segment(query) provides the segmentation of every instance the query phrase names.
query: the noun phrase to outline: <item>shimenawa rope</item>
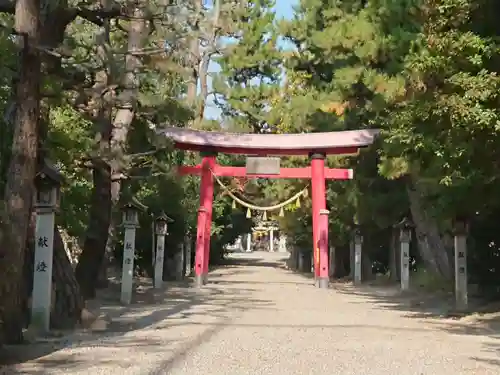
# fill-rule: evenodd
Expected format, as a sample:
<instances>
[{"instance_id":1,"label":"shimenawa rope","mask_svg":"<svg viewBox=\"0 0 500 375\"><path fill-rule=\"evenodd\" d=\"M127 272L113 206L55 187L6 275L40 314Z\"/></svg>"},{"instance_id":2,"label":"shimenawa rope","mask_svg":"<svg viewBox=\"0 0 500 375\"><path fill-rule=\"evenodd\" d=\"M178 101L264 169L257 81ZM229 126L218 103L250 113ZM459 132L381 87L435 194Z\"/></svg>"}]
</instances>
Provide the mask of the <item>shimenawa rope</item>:
<instances>
[{"instance_id":1,"label":"shimenawa rope","mask_svg":"<svg viewBox=\"0 0 500 375\"><path fill-rule=\"evenodd\" d=\"M303 197L307 197L308 192L307 187L300 191L290 198L278 204L271 206L258 206L244 201L231 192L231 190L226 187L220 180L212 171L213 176L223 190L235 201L241 205L249 209L260 211L271 211L276 210L282 208L303 196Z\"/></svg>"}]
</instances>

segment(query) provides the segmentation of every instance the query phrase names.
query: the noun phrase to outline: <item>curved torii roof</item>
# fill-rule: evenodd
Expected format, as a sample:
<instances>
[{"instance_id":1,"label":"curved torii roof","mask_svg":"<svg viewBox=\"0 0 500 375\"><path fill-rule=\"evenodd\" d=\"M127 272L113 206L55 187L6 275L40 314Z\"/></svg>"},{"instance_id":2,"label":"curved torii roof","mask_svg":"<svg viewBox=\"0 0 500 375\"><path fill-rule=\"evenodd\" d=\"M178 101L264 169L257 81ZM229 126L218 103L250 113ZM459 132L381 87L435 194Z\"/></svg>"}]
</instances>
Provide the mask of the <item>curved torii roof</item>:
<instances>
[{"instance_id":1,"label":"curved torii roof","mask_svg":"<svg viewBox=\"0 0 500 375\"><path fill-rule=\"evenodd\" d=\"M356 154L359 149L371 145L379 131L378 129L372 129L349 131L288 134L267 134L233 133L205 131L184 128L168 127L158 131L158 133L170 138L178 149L197 151L214 151L233 154L268 155L306 155L312 152L321 152L327 154Z\"/></svg>"}]
</instances>

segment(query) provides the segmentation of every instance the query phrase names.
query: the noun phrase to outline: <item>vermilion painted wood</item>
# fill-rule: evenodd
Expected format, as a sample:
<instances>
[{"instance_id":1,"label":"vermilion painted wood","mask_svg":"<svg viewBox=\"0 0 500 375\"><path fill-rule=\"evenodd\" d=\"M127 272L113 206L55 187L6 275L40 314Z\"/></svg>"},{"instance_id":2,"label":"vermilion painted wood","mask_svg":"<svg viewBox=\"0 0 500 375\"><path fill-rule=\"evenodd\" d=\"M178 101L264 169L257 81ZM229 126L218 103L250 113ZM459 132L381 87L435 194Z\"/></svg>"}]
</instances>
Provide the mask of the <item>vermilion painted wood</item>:
<instances>
[{"instance_id":1,"label":"vermilion painted wood","mask_svg":"<svg viewBox=\"0 0 500 375\"><path fill-rule=\"evenodd\" d=\"M247 175L245 167L221 166L216 164L213 168L213 171L216 176L223 177L236 177L259 178L284 179L311 179L312 177L311 167L293 168L280 168L280 175L268 174ZM353 169L324 168L324 179L344 180L351 179L353 178ZM201 175L202 171L202 165L198 165L196 166L182 166L178 168L178 173L181 175Z\"/></svg>"},{"instance_id":2,"label":"vermilion painted wood","mask_svg":"<svg viewBox=\"0 0 500 375\"><path fill-rule=\"evenodd\" d=\"M200 187L205 191L205 198L206 217L205 226L206 224L205 233L206 238L204 244L205 248L203 273L204 275L204 281L205 283L208 274L209 264L210 251L211 233L212 215L213 209L214 183L214 178L210 170L215 168L216 162L216 156L206 156L202 159L205 161L207 170L206 184Z\"/></svg>"},{"instance_id":3,"label":"vermilion painted wood","mask_svg":"<svg viewBox=\"0 0 500 375\"><path fill-rule=\"evenodd\" d=\"M329 221L328 214L320 212L319 219L319 254L319 258L317 261L319 264L319 271L318 273L320 278L327 280L329 279L329 260L328 231L328 225Z\"/></svg>"},{"instance_id":4,"label":"vermilion painted wood","mask_svg":"<svg viewBox=\"0 0 500 375\"><path fill-rule=\"evenodd\" d=\"M200 198L200 208L198 213L197 226L197 234L195 258L195 274L197 278L197 282L201 284L205 276L205 272L208 264L208 255L207 250L210 246L210 231L206 229L211 227L211 217L213 197L213 177L210 170L215 163L215 156L208 156L203 158L202 164L203 166L203 172L201 175Z\"/></svg>"},{"instance_id":5,"label":"vermilion painted wood","mask_svg":"<svg viewBox=\"0 0 500 375\"><path fill-rule=\"evenodd\" d=\"M325 170L325 162L324 158L312 158L311 163L311 172L312 176L311 181L312 203L313 248L313 253L314 273L316 277L320 277L320 271L319 258L322 246L320 242L320 211L326 208L326 203Z\"/></svg>"}]
</instances>

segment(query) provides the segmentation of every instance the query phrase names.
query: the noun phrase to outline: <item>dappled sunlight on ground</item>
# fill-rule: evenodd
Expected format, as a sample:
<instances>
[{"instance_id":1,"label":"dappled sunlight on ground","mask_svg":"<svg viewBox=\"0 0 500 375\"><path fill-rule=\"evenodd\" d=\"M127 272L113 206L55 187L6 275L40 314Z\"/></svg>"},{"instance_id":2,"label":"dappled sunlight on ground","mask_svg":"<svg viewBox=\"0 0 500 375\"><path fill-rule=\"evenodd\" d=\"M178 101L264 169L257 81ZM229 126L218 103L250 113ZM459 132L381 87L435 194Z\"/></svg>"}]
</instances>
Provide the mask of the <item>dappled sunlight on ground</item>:
<instances>
[{"instance_id":1,"label":"dappled sunlight on ground","mask_svg":"<svg viewBox=\"0 0 500 375\"><path fill-rule=\"evenodd\" d=\"M201 289L194 289L188 282L168 284L160 291L154 291L146 281L142 282L131 306L118 306L119 290L112 286L103 300L94 302L92 307L106 323L99 331L81 331L51 339L47 342L12 350L10 358L13 365L3 370L5 374L98 374L176 375L313 374L372 375L498 374L500 370L498 316L476 315L451 320L443 309L447 302L447 296L424 296L418 293L401 294L395 286L366 285L355 287L348 283L333 283L329 290L315 288L310 277L296 274L285 268L285 255L278 253L233 254L227 265L210 273L209 284Z\"/></svg>"}]
</instances>

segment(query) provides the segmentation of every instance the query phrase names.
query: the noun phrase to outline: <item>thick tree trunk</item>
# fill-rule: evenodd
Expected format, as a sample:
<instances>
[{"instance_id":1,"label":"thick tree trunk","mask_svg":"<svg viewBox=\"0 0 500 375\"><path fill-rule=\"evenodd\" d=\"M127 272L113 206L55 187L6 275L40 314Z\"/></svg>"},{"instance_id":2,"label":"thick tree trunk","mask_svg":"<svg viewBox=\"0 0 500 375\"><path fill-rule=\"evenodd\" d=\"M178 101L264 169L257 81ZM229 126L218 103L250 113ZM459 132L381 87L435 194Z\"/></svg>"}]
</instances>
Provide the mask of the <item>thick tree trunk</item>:
<instances>
[{"instance_id":1,"label":"thick tree trunk","mask_svg":"<svg viewBox=\"0 0 500 375\"><path fill-rule=\"evenodd\" d=\"M104 288L108 287L109 283L108 274L108 269L113 265L114 259L114 247L116 243L116 225L113 219L113 211L111 217L109 228L107 241L105 249L105 253L99 271L98 279L96 283L96 288ZM111 196L113 197L113 182L111 183L112 189ZM113 198L112 198L112 202L115 202ZM116 204L112 203L112 207Z\"/></svg>"},{"instance_id":2,"label":"thick tree trunk","mask_svg":"<svg viewBox=\"0 0 500 375\"><path fill-rule=\"evenodd\" d=\"M27 239L25 247L25 257L23 267L22 301L24 314L23 317L23 324L25 328L29 325L31 316L31 298L33 286L34 268L35 237L36 221L36 214L33 212L31 213Z\"/></svg>"},{"instance_id":3,"label":"thick tree trunk","mask_svg":"<svg viewBox=\"0 0 500 375\"><path fill-rule=\"evenodd\" d=\"M89 224L86 235L83 250L75 271L82 295L84 299L91 299L95 297L95 291L101 265L103 261L108 235L108 230L111 218L111 187L110 168L107 163L101 162L100 166L95 165L93 171L93 185L89 218ZM96 160L95 164L98 164Z\"/></svg>"},{"instance_id":4,"label":"thick tree trunk","mask_svg":"<svg viewBox=\"0 0 500 375\"><path fill-rule=\"evenodd\" d=\"M55 227L54 236L53 277L55 296L53 296L54 302L53 310L51 316L51 327L58 329L68 329L73 328L79 323L83 306L83 301L78 283L70 261L67 255L59 230Z\"/></svg>"},{"instance_id":5,"label":"thick tree trunk","mask_svg":"<svg viewBox=\"0 0 500 375\"><path fill-rule=\"evenodd\" d=\"M407 189L410 202L410 207L412 216L415 226L415 230L419 251L422 258L428 269L448 280L452 279L452 271L448 254L443 240L440 234L436 220L428 215L425 209L422 198L422 194L418 189L418 184L411 182Z\"/></svg>"},{"instance_id":6,"label":"thick tree trunk","mask_svg":"<svg viewBox=\"0 0 500 375\"><path fill-rule=\"evenodd\" d=\"M345 277L349 275L349 267L348 267L350 259L350 248L348 244L346 245L336 246L335 251L335 263L334 278L341 278Z\"/></svg>"},{"instance_id":7,"label":"thick tree trunk","mask_svg":"<svg viewBox=\"0 0 500 375\"><path fill-rule=\"evenodd\" d=\"M111 112L107 93L104 97L100 94L105 92L113 82L113 75L110 68L113 64L109 53L110 33L109 20L104 20L101 30L96 37L97 43L97 53L101 61L108 62L108 66L95 73L94 95L91 99L97 107L93 117L98 132L95 138L100 154L93 159L93 186L90 206L89 219L82 252L75 271L82 295L85 300L94 298L102 265L104 260L106 248L108 241L108 233L111 221L111 215L112 203L111 199L112 171L106 157L110 154L110 145L112 133ZM103 9L109 9L109 0L101 0L100 3Z\"/></svg>"},{"instance_id":8,"label":"thick tree trunk","mask_svg":"<svg viewBox=\"0 0 500 375\"><path fill-rule=\"evenodd\" d=\"M362 280L364 281L373 280L374 276L372 268L372 261L368 253L365 249L369 248L366 245L362 252L362 256L361 258L362 264L361 269L362 267Z\"/></svg>"},{"instance_id":9,"label":"thick tree trunk","mask_svg":"<svg viewBox=\"0 0 500 375\"><path fill-rule=\"evenodd\" d=\"M111 154L115 157L111 162L111 204L112 210L111 217L103 261L101 265L97 285L104 286L107 284L107 270L113 261L113 256L116 239L116 222L113 211L117 206L120 199L120 194L122 186L121 181L123 174L128 167L124 161L123 157L126 152L128 133L134 119L135 114L140 82L138 72L142 64L140 58L134 54L140 51L145 47L146 39L148 33L145 10L143 7L135 7L132 19L129 26L127 51L129 52L125 59L125 68L126 72L122 81L123 90L119 98L119 107L113 120L110 142Z\"/></svg>"},{"instance_id":10,"label":"thick tree trunk","mask_svg":"<svg viewBox=\"0 0 500 375\"><path fill-rule=\"evenodd\" d=\"M15 29L22 37L22 49L19 76L16 91L16 114L11 158L5 191L5 213L2 225L3 234L0 255L0 342L20 343L23 339L22 332L23 325L22 316L22 297L24 251L27 237L31 206L34 193L34 180L37 163L39 104L40 59L36 50L30 47L30 43L36 43L39 35L39 15L40 3L36 0L17 0L15 14Z\"/></svg>"}]
</instances>

